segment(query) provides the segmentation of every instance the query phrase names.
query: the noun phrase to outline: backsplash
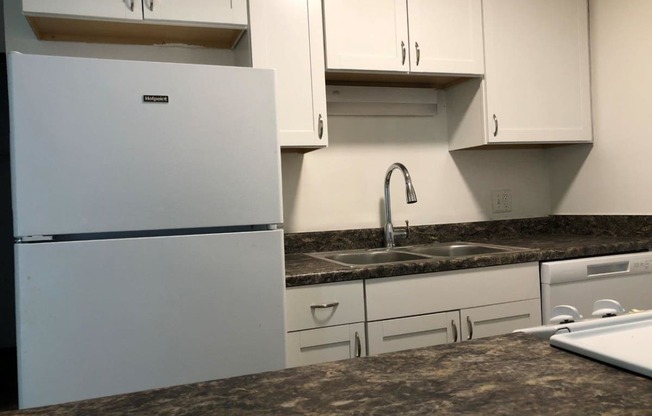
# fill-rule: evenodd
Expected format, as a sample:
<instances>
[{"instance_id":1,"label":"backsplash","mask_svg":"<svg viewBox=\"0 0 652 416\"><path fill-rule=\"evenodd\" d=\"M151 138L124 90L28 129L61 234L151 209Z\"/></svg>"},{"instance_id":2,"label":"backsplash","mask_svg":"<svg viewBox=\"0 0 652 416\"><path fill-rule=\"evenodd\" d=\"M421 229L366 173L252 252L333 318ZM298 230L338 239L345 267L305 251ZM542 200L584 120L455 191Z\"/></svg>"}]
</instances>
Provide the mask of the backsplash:
<instances>
[{"instance_id":1,"label":"backsplash","mask_svg":"<svg viewBox=\"0 0 652 416\"><path fill-rule=\"evenodd\" d=\"M480 242L485 240L508 239L549 234L562 235L621 236L652 236L652 216L644 215L563 215L521 219L487 221L420 226L411 227L409 240L401 239L396 244L400 246L451 241L471 241ZM383 247L383 229L375 228L301 233L289 233L285 235L285 254L341 250L379 248Z\"/></svg>"}]
</instances>

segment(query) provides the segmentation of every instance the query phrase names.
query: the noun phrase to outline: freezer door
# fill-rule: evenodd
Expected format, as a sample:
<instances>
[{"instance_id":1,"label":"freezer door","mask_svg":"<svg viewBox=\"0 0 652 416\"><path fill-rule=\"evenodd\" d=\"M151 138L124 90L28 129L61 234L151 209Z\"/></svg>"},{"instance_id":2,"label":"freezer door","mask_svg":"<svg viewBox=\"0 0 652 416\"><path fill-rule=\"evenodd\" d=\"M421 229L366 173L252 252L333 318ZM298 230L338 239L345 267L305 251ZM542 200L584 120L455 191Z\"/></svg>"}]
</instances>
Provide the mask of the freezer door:
<instances>
[{"instance_id":1,"label":"freezer door","mask_svg":"<svg viewBox=\"0 0 652 416\"><path fill-rule=\"evenodd\" d=\"M274 74L272 70L215 66L26 55L13 53L9 57L12 170L15 236L73 234L118 231L174 229L282 223L280 161L274 93Z\"/></svg>"},{"instance_id":2,"label":"freezer door","mask_svg":"<svg viewBox=\"0 0 652 416\"><path fill-rule=\"evenodd\" d=\"M284 279L281 230L250 233L33 244L17 246L17 292L19 399L21 408L37 406L285 368Z\"/></svg>"}]
</instances>

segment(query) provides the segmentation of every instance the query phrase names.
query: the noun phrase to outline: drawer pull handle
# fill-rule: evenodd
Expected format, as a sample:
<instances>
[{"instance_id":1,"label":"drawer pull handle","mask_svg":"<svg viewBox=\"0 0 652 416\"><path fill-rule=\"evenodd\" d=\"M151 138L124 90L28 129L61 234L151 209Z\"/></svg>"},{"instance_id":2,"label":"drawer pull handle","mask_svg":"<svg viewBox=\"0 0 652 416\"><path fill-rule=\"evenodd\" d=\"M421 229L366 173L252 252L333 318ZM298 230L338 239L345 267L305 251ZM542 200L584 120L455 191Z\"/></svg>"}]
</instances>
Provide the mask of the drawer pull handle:
<instances>
[{"instance_id":1,"label":"drawer pull handle","mask_svg":"<svg viewBox=\"0 0 652 416\"><path fill-rule=\"evenodd\" d=\"M316 304L310 306L311 310L318 309L336 308L339 304L339 302L330 302L332 303Z\"/></svg>"},{"instance_id":2,"label":"drawer pull handle","mask_svg":"<svg viewBox=\"0 0 652 416\"><path fill-rule=\"evenodd\" d=\"M323 138L324 128L324 123L322 114L319 114L318 121L318 138L321 140Z\"/></svg>"},{"instance_id":3,"label":"drawer pull handle","mask_svg":"<svg viewBox=\"0 0 652 416\"><path fill-rule=\"evenodd\" d=\"M362 354L361 347L361 340L359 336L358 332L355 332L355 338L356 350L355 357L357 358L361 357L361 352Z\"/></svg>"},{"instance_id":4,"label":"drawer pull handle","mask_svg":"<svg viewBox=\"0 0 652 416\"><path fill-rule=\"evenodd\" d=\"M498 133L498 120L496 115L494 114L493 113L494 129L493 136L496 137Z\"/></svg>"},{"instance_id":5,"label":"drawer pull handle","mask_svg":"<svg viewBox=\"0 0 652 416\"><path fill-rule=\"evenodd\" d=\"M451 320L452 329L453 333L453 342L457 342L458 340L458 332L457 327L454 320Z\"/></svg>"},{"instance_id":6,"label":"drawer pull handle","mask_svg":"<svg viewBox=\"0 0 652 416\"><path fill-rule=\"evenodd\" d=\"M469 330L469 335L467 339L470 340L473 338L474 326L473 322L470 317L471 316L467 316L467 322Z\"/></svg>"}]
</instances>

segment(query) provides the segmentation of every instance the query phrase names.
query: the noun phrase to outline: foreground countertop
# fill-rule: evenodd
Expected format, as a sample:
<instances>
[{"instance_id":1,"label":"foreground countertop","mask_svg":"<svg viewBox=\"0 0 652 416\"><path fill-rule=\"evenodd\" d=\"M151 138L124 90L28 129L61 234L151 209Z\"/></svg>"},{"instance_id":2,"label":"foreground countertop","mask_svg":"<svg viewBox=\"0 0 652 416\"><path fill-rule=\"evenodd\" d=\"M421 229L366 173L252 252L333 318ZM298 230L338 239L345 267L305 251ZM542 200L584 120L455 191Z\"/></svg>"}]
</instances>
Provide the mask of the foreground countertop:
<instances>
[{"instance_id":1,"label":"foreground countertop","mask_svg":"<svg viewBox=\"0 0 652 416\"><path fill-rule=\"evenodd\" d=\"M44 415L84 415L88 414L117 415L206 415L223 414L246 415L281 415L386 414L397 415L462 414L505 415L526 414L547 415L648 414L652 408L652 380L553 348L546 342L525 334L510 334L501 336L389 354L322 364L96 399L5 414Z\"/></svg>"},{"instance_id":2,"label":"foreground countertop","mask_svg":"<svg viewBox=\"0 0 652 416\"><path fill-rule=\"evenodd\" d=\"M637 236L597 236L554 234L541 234L522 237L477 238L465 241L494 244L524 248L529 250L455 258L432 259L362 267L349 267L336 264L301 253L288 254L285 256L286 282L287 287L404 275L491 266L528 262L549 261L650 250L652 238Z\"/></svg>"}]
</instances>

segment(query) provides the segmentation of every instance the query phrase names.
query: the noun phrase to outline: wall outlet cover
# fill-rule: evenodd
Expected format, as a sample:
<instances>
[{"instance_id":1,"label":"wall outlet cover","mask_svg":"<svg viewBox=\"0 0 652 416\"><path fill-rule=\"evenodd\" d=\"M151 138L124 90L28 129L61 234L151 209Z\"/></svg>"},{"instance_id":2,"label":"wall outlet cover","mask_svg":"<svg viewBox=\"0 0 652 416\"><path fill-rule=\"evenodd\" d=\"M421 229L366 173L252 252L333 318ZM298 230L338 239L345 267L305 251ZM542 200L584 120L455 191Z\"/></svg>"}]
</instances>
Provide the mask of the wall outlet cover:
<instances>
[{"instance_id":1,"label":"wall outlet cover","mask_svg":"<svg viewBox=\"0 0 652 416\"><path fill-rule=\"evenodd\" d=\"M512 211L512 201L511 190L507 189L502 190L496 190L492 191L492 213L504 213Z\"/></svg>"}]
</instances>

